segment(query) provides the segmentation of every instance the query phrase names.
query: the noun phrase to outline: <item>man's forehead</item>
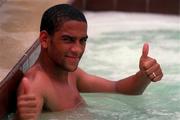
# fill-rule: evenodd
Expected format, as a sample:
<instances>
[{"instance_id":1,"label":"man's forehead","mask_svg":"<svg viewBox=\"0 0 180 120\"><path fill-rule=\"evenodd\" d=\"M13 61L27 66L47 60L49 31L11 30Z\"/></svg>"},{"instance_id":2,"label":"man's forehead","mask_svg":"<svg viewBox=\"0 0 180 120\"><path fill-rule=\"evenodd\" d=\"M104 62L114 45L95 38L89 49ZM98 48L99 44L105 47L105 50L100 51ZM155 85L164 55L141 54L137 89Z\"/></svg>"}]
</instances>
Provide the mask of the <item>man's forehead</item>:
<instances>
[{"instance_id":1,"label":"man's forehead","mask_svg":"<svg viewBox=\"0 0 180 120\"><path fill-rule=\"evenodd\" d=\"M76 38L74 37L79 38L83 38L88 37L87 32L87 30L81 30L73 29L75 30L71 29L61 29L57 31L56 31L54 35L58 37L58 36L61 37L73 37Z\"/></svg>"},{"instance_id":2,"label":"man's forehead","mask_svg":"<svg viewBox=\"0 0 180 120\"><path fill-rule=\"evenodd\" d=\"M67 21L62 22L59 24L59 28L60 27L71 25L82 25L87 26L87 23L83 21L73 20L69 20Z\"/></svg>"}]
</instances>

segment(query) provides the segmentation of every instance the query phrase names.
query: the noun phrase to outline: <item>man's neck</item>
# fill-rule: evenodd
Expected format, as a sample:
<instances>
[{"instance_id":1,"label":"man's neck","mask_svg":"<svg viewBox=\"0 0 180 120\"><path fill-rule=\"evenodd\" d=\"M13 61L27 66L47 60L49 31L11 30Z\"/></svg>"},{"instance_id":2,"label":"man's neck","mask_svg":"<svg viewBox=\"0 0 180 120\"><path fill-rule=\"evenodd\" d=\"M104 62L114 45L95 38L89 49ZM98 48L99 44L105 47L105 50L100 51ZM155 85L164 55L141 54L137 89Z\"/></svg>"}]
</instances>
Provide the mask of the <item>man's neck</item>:
<instances>
[{"instance_id":1,"label":"man's neck","mask_svg":"<svg viewBox=\"0 0 180 120\"><path fill-rule=\"evenodd\" d=\"M44 55L42 54L44 53L40 53L40 55L37 61L41 66L44 71L45 71L48 76L54 80L58 80L58 81L60 80L62 82L67 82L68 80L68 74L69 72L64 70L57 65L52 62L49 58Z\"/></svg>"}]
</instances>

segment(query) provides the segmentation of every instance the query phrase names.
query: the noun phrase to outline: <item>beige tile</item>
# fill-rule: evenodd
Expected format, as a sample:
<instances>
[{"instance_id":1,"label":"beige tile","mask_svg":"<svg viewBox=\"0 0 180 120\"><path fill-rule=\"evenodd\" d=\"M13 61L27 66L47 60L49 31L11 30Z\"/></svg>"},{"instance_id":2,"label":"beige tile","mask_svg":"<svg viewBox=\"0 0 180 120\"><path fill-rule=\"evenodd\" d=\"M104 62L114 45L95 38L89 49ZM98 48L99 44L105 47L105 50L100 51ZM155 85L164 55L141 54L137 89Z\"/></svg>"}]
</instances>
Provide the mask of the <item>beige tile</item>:
<instances>
[{"instance_id":1,"label":"beige tile","mask_svg":"<svg viewBox=\"0 0 180 120\"><path fill-rule=\"evenodd\" d=\"M39 26L40 24L40 19L44 10L53 5L61 3L65 3L69 1L66 0L8 0L0 6L0 82L5 77L12 68L18 61L23 55L25 52L33 43L38 37Z\"/></svg>"}]
</instances>

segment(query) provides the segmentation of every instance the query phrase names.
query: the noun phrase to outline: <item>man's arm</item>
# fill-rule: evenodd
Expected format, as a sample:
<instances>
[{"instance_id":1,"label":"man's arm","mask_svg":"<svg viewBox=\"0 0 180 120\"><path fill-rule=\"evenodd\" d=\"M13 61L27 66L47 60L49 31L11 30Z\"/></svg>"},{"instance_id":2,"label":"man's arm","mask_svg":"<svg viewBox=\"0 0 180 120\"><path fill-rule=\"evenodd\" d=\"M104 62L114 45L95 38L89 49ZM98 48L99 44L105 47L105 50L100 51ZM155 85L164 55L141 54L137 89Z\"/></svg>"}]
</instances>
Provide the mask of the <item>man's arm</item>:
<instances>
[{"instance_id":1,"label":"man's arm","mask_svg":"<svg viewBox=\"0 0 180 120\"><path fill-rule=\"evenodd\" d=\"M108 80L104 78L92 75L89 74L85 72L79 68L77 72L78 72L79 76L77 82L77 86L80 92L102 92L115 93L119 93L129 95L137 95L142 94L145 89L149 84L151 81L145 77L143 73L139 72L134 75L131 76L121 80L115 81Z\"/></svg>"},{"instance_id":2,"label":"man's arm","mask_svg":"<svg viewBox=\"0 0 180 120\"><path fill-rule=\"evenodd\" d=\"M161 80L162 76L163 76L160 65L157 63L155 59L148 57L148 54L149 48L148 44L144 44L142 52L142 55L140 59L139 65L140 71L136 73L136 74L121 80L117 81L112 81L96 76L95 76L88 74L79 68L76 70L77 80L77 86L80 92L109 92L125 94L132 95L137 95L142 94L145 89L149 84L151 81L155 82ZM155 73L155 77L154 75Z\"/></svg>"}]
</instances>

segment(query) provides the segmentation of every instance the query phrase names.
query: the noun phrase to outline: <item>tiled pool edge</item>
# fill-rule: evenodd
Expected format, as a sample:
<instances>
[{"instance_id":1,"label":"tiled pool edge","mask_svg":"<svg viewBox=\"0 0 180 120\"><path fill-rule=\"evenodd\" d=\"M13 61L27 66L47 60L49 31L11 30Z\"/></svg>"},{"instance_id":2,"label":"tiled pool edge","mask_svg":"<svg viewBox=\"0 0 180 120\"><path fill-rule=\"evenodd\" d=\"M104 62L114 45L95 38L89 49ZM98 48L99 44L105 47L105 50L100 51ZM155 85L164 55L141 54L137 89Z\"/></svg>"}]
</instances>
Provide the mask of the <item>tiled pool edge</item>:
<instances>
[{"instance_id":1,"label":"tiled pool edge","mask_svg":"<svg viewBox=\"0 0 180 120\"><path fill-rule=\"evenodd\" d=\"M14 112L16 108L16 94L17 88L22 77L23 77L23 73L34 63L37 58L40 51L39 42L37 39L34 43L27 51L19 61L12 69L4 79L0 83L0 115L0 119L4 117L7 113Z\"/></svg>"}]
</instances>

